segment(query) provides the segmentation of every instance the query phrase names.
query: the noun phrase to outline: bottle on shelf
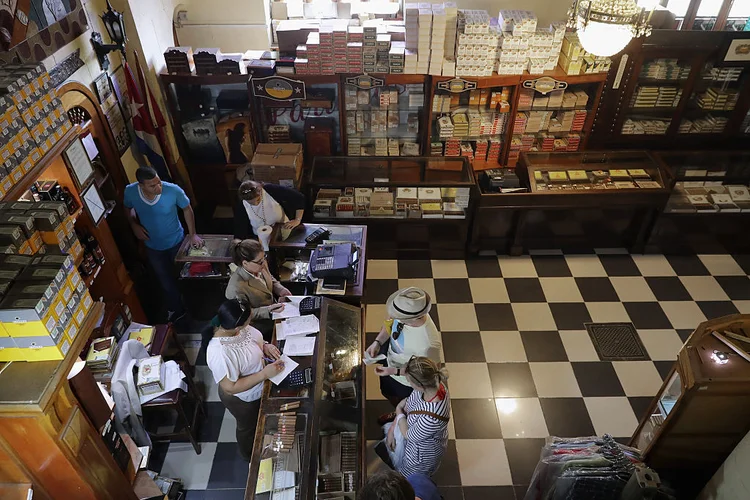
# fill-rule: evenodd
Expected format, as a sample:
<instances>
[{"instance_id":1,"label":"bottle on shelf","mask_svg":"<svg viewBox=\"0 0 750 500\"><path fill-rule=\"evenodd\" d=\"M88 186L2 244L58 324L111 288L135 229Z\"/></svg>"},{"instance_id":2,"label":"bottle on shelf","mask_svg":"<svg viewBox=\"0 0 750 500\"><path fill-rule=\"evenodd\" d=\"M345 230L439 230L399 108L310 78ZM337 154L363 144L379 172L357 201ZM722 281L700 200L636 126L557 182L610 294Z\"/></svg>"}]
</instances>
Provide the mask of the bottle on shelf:
<instances>
[{"instance_id":1,"label":"bottle on shelf","mask_svg":"<svg viewBox=\"0 0 750 500\"><path fill-rule=\"evenodd\" d=\"M101 266L105 264L106 260L105 256L98 241L93 235L89 234L85 241L86 245L85 245L88 250L93 256L97 264Z\"/></svg>"},{"instance_id":2,"label":"bottle on shelf","mask_svg":"<svg viewBox=\"0 0 750 500\"><path fill-rule=\"evenodd\" d=\"M80 206L76 198L75 198L67 187L63 187L60 195L61 201L65 202L69 214L71 215L75 213L80 207Z\"/></svg>"}]
</instances>

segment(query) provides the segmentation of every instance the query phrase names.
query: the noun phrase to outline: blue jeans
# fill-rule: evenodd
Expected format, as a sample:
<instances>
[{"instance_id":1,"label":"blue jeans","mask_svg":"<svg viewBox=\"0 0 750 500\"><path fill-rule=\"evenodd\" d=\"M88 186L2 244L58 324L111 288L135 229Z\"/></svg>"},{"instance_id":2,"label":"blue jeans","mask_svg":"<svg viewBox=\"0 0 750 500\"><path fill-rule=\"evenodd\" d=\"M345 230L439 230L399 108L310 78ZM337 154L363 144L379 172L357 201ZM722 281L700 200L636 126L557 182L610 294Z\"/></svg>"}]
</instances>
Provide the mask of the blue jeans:
<instances>
[{"instance_id":1,"label":"blue jeans","mask_svg":"<svg viewBox=\"0 0 750 500\"><path fill-rule=\"evenodd\" d=\"M181 242L173 247L165 250L157 250L146 247L148 259L153 270L164 292L166 305L168 312L172 312L174 317L180 316L184 311L178 286L174 260L178 252Z\"/></svg>"}]
</instances>

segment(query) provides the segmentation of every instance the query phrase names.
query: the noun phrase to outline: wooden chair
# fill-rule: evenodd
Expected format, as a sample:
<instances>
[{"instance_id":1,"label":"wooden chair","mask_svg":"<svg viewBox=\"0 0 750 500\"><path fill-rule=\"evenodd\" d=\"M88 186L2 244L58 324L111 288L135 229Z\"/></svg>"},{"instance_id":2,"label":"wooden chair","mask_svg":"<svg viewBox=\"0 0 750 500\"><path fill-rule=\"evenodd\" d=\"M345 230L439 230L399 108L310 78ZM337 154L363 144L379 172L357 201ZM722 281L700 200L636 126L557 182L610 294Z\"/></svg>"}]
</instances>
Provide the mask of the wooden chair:
<instances>
[{"instance_id":1,"label":"wooden chair","mask_svg":"<svg viewBox=\"0 0 750 500\"><path fill-rule=\"evenodd\" d=\"M165 433L152 432L146 427L152 441L168 441L178 438L187 438L193 446L197 454L201 454L201 447L197 437L198 426L200 425L199 417L205 418L205 412L202 399L188 370L189 363L180 361L179 365L185 375L185 380L188 386L188 392L177 389L164 394L142 405L143 416L145 427L154 413L166 411L177 411L177 420L175 426L176 431ZM186 403L192 403L192 412L188 413L185 408Z\"/></svg>"}]
</instances>

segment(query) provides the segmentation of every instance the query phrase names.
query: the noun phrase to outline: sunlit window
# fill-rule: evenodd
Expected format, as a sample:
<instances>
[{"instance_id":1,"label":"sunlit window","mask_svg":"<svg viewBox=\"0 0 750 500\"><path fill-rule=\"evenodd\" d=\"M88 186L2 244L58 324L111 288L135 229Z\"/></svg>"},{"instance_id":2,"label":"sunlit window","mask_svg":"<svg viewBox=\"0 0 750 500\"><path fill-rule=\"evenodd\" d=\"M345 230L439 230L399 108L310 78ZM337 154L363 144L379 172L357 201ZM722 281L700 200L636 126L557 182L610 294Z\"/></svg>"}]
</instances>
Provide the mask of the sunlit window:
<instances>
[{"instance_id":1,"label":"sunlit window","mask_svg":"<svg viewBox=\"0 0 750 500\"><path fill-rule=\"evenodd\" d=\"M714 17L718 16L720 10L724 0L701 0L697 13L697 17Z\"/></svg>"},{"instance_id":2,"label":"sunlit window","mask_svg":"<svg viewBox=\"0 0 750 500\"><path fill-rule=\"evenodd\" d=\"M750 0L734 0L733 4L730 10L729 15L730 18L746 18L750 17Z\"/></svg>"},{"instance_id":3,"label":"sunlit window","mask_svg":"<svg viewBox=\"0 0 750 500\"><path fill-rule=\"evenodd\" d=\"M685 16L687 12L688 8L690 4L690 0L669 0L667 3L666 8L676 16L676 17L681 18Z\"/></svg>"}]
</instances>

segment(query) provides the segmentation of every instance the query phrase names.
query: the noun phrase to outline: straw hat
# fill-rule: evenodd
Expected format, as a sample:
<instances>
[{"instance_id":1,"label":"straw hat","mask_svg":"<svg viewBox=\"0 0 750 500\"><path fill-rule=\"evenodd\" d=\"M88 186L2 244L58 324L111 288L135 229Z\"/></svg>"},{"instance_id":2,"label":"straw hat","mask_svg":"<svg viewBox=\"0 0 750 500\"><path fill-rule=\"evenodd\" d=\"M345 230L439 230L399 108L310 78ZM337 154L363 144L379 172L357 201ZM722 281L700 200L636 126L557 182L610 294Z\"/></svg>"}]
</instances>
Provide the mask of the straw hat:
<instances>
[{"instance_id":1,"label":"straw hat","mask_svg":"<svg viewBox=\"0 0 750 500\"><path fill-rule=\"evenodd\" d=\"M431 308L431 297L423 290L416 287L409 287L397 291L388 298L386 305L388 314L391 318L399 320L406 320L418 318L428 314Z\"/></svg>"}]
</instances>

